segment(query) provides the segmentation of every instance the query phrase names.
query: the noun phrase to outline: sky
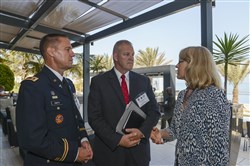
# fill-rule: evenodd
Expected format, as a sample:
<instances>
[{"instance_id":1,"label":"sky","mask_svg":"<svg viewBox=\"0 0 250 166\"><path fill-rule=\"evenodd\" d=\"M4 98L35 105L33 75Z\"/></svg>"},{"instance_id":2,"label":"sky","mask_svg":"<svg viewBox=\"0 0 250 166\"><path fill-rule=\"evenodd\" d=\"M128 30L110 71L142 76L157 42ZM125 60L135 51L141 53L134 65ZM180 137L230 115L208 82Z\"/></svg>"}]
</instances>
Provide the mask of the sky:
<instances>
[{"instance_id":1,"label":"sky","mask_svg":"<svg viewBox=\"0 0 250 166\"><path fill-rule=\"evenodd\" d=\"M172 64L176 64L178 61L178 55L180 50L185 47L190 46L201 45L201 36L200 13L200 6L196 6L196 7L171 15L123 32L95 41L94 40L94 45L90 47L90 54L101 55L107 54L111 56L113 47L116 41L123 39L127 39L133 43L135 54L137 54L140 49L144 51L147 47L154 48L159 48L159 52L164 52L167 60L173 60ZM237 33L240 39L241 38L249 34L250 23L250 15L249 11L250 5L250 0L216 0L216 5L213 9L213 40L215 40L215 35L223 37L224 32L228 33ZM74 52L82 52L81 47Z\"/></svg>"},{"instance_id":2,"label":"sky","mask_svg":"<svg viewBox=\"0 0 250 166\"><path fill-rule=\"evenodd\" d=\"M117 40L126 39L133 43L135 54L137 54L140 49L144 51L147 47L154 48L159 48L159 52L164 52L166 60L173 60L171 64L175 65L178 61L178 57L180 50L188 46L196 46L201 45L201 34L200 11L200 6L196 6L196 7L171 15L123 32L118 33L108 37L95 41L93 46L90 46L90 54L99 55L109 54L111 57L113 46ZM216 0L216 4L213 8L213 40L216 40L215 35L222 38L225 33L230 34L228 33L238 34L240 39L250 34L250 0ZM240 86L240 93L245 93L247 87L247 95L248 99L244 99L244 103L249 102L249 75ZM82 47L75 50L75 52L82 52ZM231 91L232 87L229 84L228 91ZM246 96L241 97L245 98Z\"/></svg>"}]
</instances>

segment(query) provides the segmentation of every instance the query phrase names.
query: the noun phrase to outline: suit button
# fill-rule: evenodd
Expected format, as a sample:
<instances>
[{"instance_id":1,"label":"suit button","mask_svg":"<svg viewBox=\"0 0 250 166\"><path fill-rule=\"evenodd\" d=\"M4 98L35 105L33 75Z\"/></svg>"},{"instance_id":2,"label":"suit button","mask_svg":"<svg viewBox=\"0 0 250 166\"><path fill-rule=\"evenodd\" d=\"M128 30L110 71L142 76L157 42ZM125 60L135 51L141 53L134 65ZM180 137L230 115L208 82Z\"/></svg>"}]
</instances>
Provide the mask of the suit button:
<instances>
[{"instance_id":1,"label":"suit button","mask_svg":"<svg viewBox=\"0 0 250 166\"><path fill-rule=\"evenodd\" d=\"M75 116L76 120L78 116L76 114Z\"/></svg>"},{"instance_id":2,"label":"suit button","mask_svg":"<svg viewBox=\"0 0 250 166\"><path fill-rule=\"evenodd\" d=\"M47 163L50 163L50 160L47 160Z\"/></svg>"}]
</instances>

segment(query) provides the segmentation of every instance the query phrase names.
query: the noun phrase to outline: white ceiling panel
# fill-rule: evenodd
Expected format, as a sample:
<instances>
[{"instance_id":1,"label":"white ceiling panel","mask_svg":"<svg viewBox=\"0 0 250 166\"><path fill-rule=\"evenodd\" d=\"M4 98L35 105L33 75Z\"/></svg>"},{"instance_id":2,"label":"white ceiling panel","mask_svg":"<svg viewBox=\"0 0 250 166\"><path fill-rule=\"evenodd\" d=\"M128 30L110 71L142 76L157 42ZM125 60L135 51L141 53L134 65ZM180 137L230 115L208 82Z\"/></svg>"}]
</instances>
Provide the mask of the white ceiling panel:
<instances>
[{"instance_id":1,"label":"white ceiling panel","mask_svg":"<svg viewBox=\"0 0 250 166\"><path fill-rule=\"evenodd\" d=\"M42 2L42 0L1 0L0 10L1 10L18 15L26 17L29 17L37 8Z\"/></svg>"},{"instance_id":2,"label":"white ceiling panel","mask_svg":"<svg viewBox=\"0 0 250 166\"><path fill-rule=\"evenodd\" d=\"M41 21L41 24L52 27L57 28L62 28L75 20L80 16L91 8L92 7L76 0L71 0L69 1L63 1L46 17ZM101 0L97 1L95 2L100 2Z\"/></svg>"},{"instance_id":3,"label":"white ceiling panel","mask_svg":"<svg viewBox=\"0 0 250 166\"><path fill-rule=\"evenodd\" d=\"M20 30L20 28L7 25L3 24L0 23L0 29L1 27L0 32L0 41L10 42L18 33Z\"/></svg>"},{"instance_id":4,"label":"white ceiling panel","mask_svg":"<svg viewBox=\"0 0 250 166\"><path fill-rule=\"evenodd\" d=\"M163 1L164 0L129 0L123 1L111 0L109 1L102 6L111 10L126 16L129 17L148 8L154 5Z\"/></svg>"},{"instance_id":5,"label":"white ceiling panel","mask_svg":"<svg viewBox=\"0 0 250 166\"><path fill-rule=\"evenodd\" d=\"M102 11L98 9L92 11L91 12L65 27L68 29L71 29L77 31L85 33L91 32L92 31L110 24L120 20L122 19L106 12Z\"/></svg>"},{"instance_id":6,"label":"white ceiling panel","mask_svg":"<svg viewBox=\"0 0 250 166\"><path fill-rule=\"evenodd\" d=\"M39 46L40 40L32 38L26 37L25 37L19 41L17 45L17 47L27 48L31 48L34 49L35 48L39 48Z\"/></svg>"},{"instance_id":7,"label":"white ceiling panel","mask_svg":"<svg viewBox=\"0 0 250 166\"><path fill-rule=\"evenodd\" d=\"M41 39L45 34L54 33L61 33L68 36L71 41L73 41L72 45L76 47L86 42L91 42L122 31L168 15L199 5L202 2L195 0L131 0L0 0L0 48L15 49L39 54L39 51L36 49Z\"/></svg>"}]
</instances>

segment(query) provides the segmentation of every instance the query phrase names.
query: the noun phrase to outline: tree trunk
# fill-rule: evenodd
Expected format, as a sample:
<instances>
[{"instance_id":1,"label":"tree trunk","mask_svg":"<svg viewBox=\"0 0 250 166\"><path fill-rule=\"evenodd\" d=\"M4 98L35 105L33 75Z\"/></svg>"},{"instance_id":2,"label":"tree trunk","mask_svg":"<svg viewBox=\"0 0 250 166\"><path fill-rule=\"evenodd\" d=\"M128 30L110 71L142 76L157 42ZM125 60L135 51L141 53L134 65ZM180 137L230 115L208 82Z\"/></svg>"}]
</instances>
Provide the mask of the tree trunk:
<instances>
[{"instance_id":1,"label":"tree trunk","mask_svg":"<svg viewBox=\"0 0 250 166\"><path fill-rule=\"evenodd\" d=\"M228 64L229 63L225 62L224 71L225 76L223 77L225 78L224 81L224 91L227 97L227 79L228 75L227 77L228 73Z\"/></svg>"},{"instance_id":2,"label":"tree trunk","mask_svg":"<svg viewBox=\"0 0 250 166\"><path fill-rule=\"evenodd\" d=\"M238 95L239 91L238 93L239 89L238 91L238 85L235 85L233 88L233 100L232 98L233 103L237 103L238 105Z\"/></svg>"}]
</instances>

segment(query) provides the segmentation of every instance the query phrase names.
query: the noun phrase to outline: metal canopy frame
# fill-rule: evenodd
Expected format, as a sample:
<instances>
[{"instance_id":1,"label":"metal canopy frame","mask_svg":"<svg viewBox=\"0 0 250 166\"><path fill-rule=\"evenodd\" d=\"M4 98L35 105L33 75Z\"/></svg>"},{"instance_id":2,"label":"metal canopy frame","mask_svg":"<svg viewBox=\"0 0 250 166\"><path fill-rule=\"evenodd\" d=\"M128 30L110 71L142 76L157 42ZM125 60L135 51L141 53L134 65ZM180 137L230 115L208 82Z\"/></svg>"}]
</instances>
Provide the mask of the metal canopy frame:
<instances>
[{"instance_id":1,"label":"metal canopy frame","mask_svg":"<svg viewBox=\"0 0 250 166\"><path fill-rule=\"evenodd\" d=\"M201 26L201 45L206 47L212 52L212 8L215 4L215 0L175 0L171 1L167 0L143 0L145 1L137 0L129 0L120 2L116 0L107 0L100 5L101 0L34 0L37 4L36 10L32 11L29 16L21 16L17 11L13 12L10 12L4 8L5 3L14 2L10 0L1 0L0 7L0 49L7 49L31 53L40 54L38 47L38 44L43 35L50 33L59 33L67 35L72 42L73 47L83 46L84 64L84 115L87 115L87 96L89 92L89 84L90 80L89 65L90 44L92 42L109 36L144 24L196 6L201 6L200 10ZM81 19L82 14L77 13L79 18L71 18L67 26L55 27L56 23L50 22L46 25L44 25L45 19L46 18L63 4L65 8L59 8L66 11L64 13L67 17L68 12L77 12L74 10L66 10L68 6L64 3L75 3L83 8L87 11L86 9L95 8L87 14ZM92 22L92 27L86 29L86 31L80 31L79 29L85 20ZM33 47L29 48L23 46L22 43L25 38L26 43L36 43ZM159 4L161 1L166 3L146 12L142 13L144 11L155 5ZM17 33L11 33L6 35L5 28L15 29L12 31L17 31ZM109 17L103 17L103 19L109 20L107 22L103 22L102 17L102 13ZM11 40L4 39L7 35L12 36ZM29 1L14 1L17 3L27 2ZM131 3L137 4L131 7ZM78 21L78 23L74 24L74 21ZM78 28L73 28L75 24ZM96 30L98 32L90 34ZM37 33L33 36L32 32ZM95 16L99 14L99 18ZM50 21L54 21L52 18ZM124 2L127 6L123 4Z\"/></svg>"},{"instance_id":2,"label":"metal canopy frame","mask_svg":"<svg viewBox=\"0 0 250 166\"><path fill-rule=\"evenodd\" d=\"M91 1L85 0L76 0L72 2L81 2L92 7L94 7L99 10L110 14L121 19L122 22L93 34L86 33L75 30L64 28L66 27L60 29L47 26L39 23L47 16L57 7L64 1L62 0L40 0L41 2L37 9L32 14L31 18L19 15L15 13L11 13L1 8L0 11L0 30L2 31L2 25L6 25L20 28L20 30L10 42L6 42L1 39L2 33L0 37L0 48L26 52L40 54L38 47L31 48L27 48L18 46L18 42L27 37L33 39L40 40L41 37L36 37L29 35L29 32L34 31L39 32L43 34L52 33L61 33L66 35L73 41L72 46L75 47L115 34L155 20L199 5L201 6L201 44L211 49L212 41L212 4L215 2L211 0L177 0L173 1L142 14L132 18L111 10L98 4ZM3 0L0 5L1 7L8 0ZM121 2L120 8L123 7Z\"/></svg>"}]
</instances>

